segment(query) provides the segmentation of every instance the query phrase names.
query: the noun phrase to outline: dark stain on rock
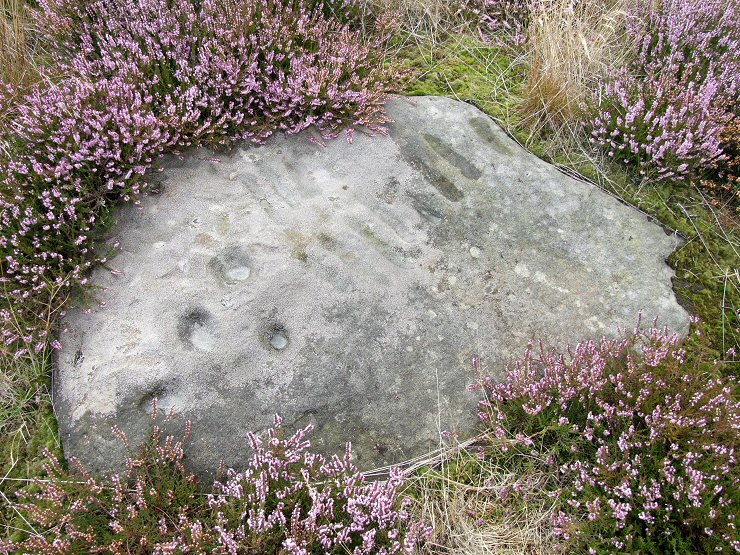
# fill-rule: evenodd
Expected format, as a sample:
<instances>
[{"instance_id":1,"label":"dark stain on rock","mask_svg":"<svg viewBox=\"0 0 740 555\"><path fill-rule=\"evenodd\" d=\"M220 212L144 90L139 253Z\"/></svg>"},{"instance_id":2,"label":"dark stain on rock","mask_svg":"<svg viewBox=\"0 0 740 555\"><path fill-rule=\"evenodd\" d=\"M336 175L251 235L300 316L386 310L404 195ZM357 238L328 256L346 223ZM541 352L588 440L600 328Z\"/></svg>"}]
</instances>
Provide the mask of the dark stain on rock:
<instances>
[{"instance_id":1,"label":"dark stain on rock","mask_svg":"<svg viewBox=\"0 0 740 555\"><path fill-rule=\"evenodd\" d=\"M458 202L464 198L464 194L445 176L435 170L428 168L428 178L436 189L446 198L454 202Z\"/></svg>"},{"instance_id":2,"label":"dark stain on rock","mask_svg":"<svg viewBox=\"0 0 740 555\"><path fill-rule=\"evenodd\" d=\"M481 177L482 172L463 156L454 150L448 145L443 142L439 137L428 134L422 134L423 138L433 151L446 160L452 165L460 170L463 176L472 180L476 180Z\"/></svg>"},{"instance_id":3,"label":"dark stain on rock","mask_svg":"<svg viewBox=\"0 0 740 555\"><path fill-rule=\"evenodd\" d=\"M158 384L154 386L142 396L137 404L137 409L144 411L148 411L152 409L154 400L160 401L166 395L166 390L163 384Z\"/></svg>"},{"instance_id":4,"label":"dark stain on rock","mask_svg":"<svg viewBox=\"0 0 740 555\"><path fill-rule=\"evenodd\" d=\"M427 201L418 197L414 197L412 201L412 206L422 218L434 224L440 224L444 219L444 214L434 207Z\"/></svg>"},{"instance_id":5,"label":"dark stain on rock","mask_svg":"<svg viewBox=\"0 0 740 555\"><path fill-rule=\"evenodd\" d=\"M444 197L453 202L457 202L463 199L464 195L449 178L436 168L432 160L434 157L425 143L415 138L411 138L400 145L401 153L408 163L419 169L424 176Z\"/></svg>"},{"instance_id":6,"label":"dark stain on rock","mask_svg":"<svg viewBox=\"0 0 740 555\"><path fill-rule=\"evenodd\" d=\"M294 230L287 230L285 235L290 247L290 252L292 257L304 263L308 261L308 254L306 250L309 242L308 238L303 234Z\"/></svg>"},{"instance_id":7,"label":"dark stain on rock","mask_svg":"<svg viewBox=\"0 0 740 555\"><path fill-rule=\"evenodd\" d=\"M84 360L84 355L81 349L79 349L75 352L73 364L75 368L79 368Z\"/></svg>"},{"instance_id":8,"label":"dark stain on rock","mask_svg":"<svg viewBox=\"0 0 740 555\"><path fill-rule=\"evenodd\" d=\"M336 250L338 244L336 239L327 233L321 232L315 237L320 245L327 250L332 251Z\"/></svg>"},{"instance_id":9,"label":"dark stain on rock","mask_svg":"<svg viewBox=\"0 0 740 555\"><path fill-rule=\"evenodd\" d=\"M479 116L468 120L469 125L472 127L478 137L485 143L493 147L502 154L509 156L514 156L515 154L509 145L504 144L499 137L495 134L491 128L492 123L489 119Z\"/></svg>"},{"instance_id":10,"label":"dark stain on rock","mask_svg":"<svg viewBox=\"0 0 740 555\"><path fill-rule=\"evenodd\" d=\"M390 447L384 442L380 441L375 444L375 449L380 456L384 456Z\"/></svg>"}]
</instances>

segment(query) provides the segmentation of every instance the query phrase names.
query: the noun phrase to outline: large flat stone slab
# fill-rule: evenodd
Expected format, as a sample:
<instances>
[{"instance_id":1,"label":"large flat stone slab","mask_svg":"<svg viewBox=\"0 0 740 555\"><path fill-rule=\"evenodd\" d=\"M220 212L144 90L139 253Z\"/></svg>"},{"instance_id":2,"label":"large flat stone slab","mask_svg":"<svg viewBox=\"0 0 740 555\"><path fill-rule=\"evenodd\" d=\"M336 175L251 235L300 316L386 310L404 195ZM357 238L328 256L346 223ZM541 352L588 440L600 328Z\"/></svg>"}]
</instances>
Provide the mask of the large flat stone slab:
<instances>
[{"instance_id":1,"label":"large flat stone slab","mask_svg":"<svg viewBox=\"0 0 740 555\"><path fill-rule=\"evenodd\" d=\"M109 264L122 275L98 268L92 277L99 305L71 310L64 320L63 348L55 364L54 400L65 450L96 470L112 469L121 450L109 427L115 422L135 441L145 436L152 398L192 420L193 437L187 461L204 476L222 461L237 468L245 462L246 431L268 428L277 411L291 428L315 422L314 443L326 452L339 451L351 439L361 468L406 460L438 445L440 430L471 431L476 397L465 389L472 380L471 357L478 355L485 370L495 375L536 336L551 345L617 333L617 328L634 326L639 309L684 332L689 320L671 290L672 271L664 261L678 242L640 214L590 185L571 179L523 150L475 107L439 97L393 100L387 108L394 122L387 137L357 136L353 145L338 139L323 147L303 136L274 138L263 148L242 144L225 155L201 149L162 162L162 193L145 200L141 209L131 206L120 209L109 242L119 242L121 251Z\"/></svg>"}]
</instances>

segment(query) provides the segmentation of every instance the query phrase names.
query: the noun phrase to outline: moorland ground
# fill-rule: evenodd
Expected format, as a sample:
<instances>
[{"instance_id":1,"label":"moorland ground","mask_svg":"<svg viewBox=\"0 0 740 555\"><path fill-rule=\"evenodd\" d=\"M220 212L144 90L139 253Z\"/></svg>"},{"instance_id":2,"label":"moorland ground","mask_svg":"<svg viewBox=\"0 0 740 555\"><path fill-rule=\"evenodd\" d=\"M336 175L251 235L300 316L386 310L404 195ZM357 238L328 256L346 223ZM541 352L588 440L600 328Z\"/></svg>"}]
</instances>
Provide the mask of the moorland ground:
<instances>
[{"instance_id":1,"label":"moorland ground","mask_svg":"<svg viewBox=\"0 0 740 555\"><path fill-rule=\"evenodd\" d=\"M732 516L738 513L736 349L740 332L740 281L738 257L740 9L736 0L601 0L593 3L570 0L418 0L173 2L150 0L123 3L88 0L0 0L0 259L3 289L0 391L0 537L7 552L153 552L181 549L232 552L285 552L408 551L484 553L581 551L586 552L696 553L739 549ZM346 496L331 488L303 489L290 507L275 508L275 495L302 480L292 466L281 482L259 482L256 474L225 479L220 490L195 485L178 463L183 455L180 445L147 446L125 481L80 483L79 474L53 462L62 455L49 394L54 327L71 294L83 289L87 270L98 262L88 246L105 234L111 207L141 194L141 175L158 153L201 142L218 143L237 137L258 141L276 128L299 131L312 122L330 136L342 130L326 107L334 102L346 122L382 125L374 110L385 93L445 95L476 104L533 153L634 205L685 240L670 258L677 298L697 320L685 341L659 330L636 331L621 343L584 343L562 359L535 350L523 356L501 387L481 381L481 435L408 467L404 487L396 474L361 507L376 515L397 506L397 496L410 495L409 515L365 519L347 507L368 493L350 466L309 472L318 485L331 477L358 487ZM298 444L275 443L268 468L284 468L286 451L303 460ZM307 88L285 94L284 82L300 71ZM316 508L316 498L325 502L310 522L294 510ZM254 81L260 85L237 95L228 84ZM240 530L243 510L262 515ZM328 59L341 59L325 73L311 73ZM283 43L268 31L273 27L291 39ZM330 538L320 527L340 523ZM310 112L301 109L309 98L318 102ZM329 498L343 510L325 511ZM196 94L198 109L182 100ZM326 98L331 84L339 86L335 97Z\"/></svg>"}]
</instances>

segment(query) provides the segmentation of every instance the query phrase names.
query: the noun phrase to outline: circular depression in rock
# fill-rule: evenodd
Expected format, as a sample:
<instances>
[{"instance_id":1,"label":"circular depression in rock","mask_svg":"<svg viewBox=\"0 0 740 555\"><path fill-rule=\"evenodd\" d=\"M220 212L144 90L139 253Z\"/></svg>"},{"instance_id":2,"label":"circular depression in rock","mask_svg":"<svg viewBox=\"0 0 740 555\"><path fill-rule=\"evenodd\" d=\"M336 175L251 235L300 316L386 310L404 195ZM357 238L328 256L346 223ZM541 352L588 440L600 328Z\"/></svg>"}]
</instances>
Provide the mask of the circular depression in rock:
<instances>
[{"instance_id":1,"label":"circular depression in rock","mask_svg":"<svg viewBox=\"0 0 740 555\"><path fill-rule=\"evenodd\" d=\"M271 350L282 351L286 349L290 342L288 334L285 328L282 324L276 323L268 326L263 335L264 340Z\"/></svg>"},{"instance_id":2,"label":"circular depression in rock","mask_svg":"<svg viewBox=\"0 0 740 555\"><path fill-rule=\"evenodd\" d=\"M212 350L215 345L216 339L213 329L213 319L209 313L201 308L193 308L186 312L179 318L177 328L179 337L186 345L197 350L208 351Z\"/></svg>"},{"instance_id":3,"label":"circular depression in rock","mask_svg":"<svg viewBox=\"0 0 740 555\"><path fill-rule=\"evenodd\" d=\"M225 284L232 285L247 281L253 274L252 262L249 256L243 248L239 246L232 246L225 249L209 261L208 266L217 278Z\"/></svg>"}]
</instances>

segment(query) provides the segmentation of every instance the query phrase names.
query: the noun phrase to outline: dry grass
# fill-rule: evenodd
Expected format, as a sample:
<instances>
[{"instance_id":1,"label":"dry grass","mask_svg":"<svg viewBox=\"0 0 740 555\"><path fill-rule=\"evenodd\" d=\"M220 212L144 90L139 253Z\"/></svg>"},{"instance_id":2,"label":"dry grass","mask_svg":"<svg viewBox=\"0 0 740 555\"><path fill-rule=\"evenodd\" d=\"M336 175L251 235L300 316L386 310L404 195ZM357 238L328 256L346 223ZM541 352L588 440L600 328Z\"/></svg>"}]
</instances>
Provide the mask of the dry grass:
<instances>
[{"instance_id":1,"label":"dry grass","mask_svg":"<svg viewBox=\"0 0 740 555\"><path fill-rule=\"evenodd\" d=\"M32 11L24 0L0 0L0 81L18 86L29 84L38 78L38 72L36 64L36 58L39 53L37 35L34 28L34 20Z\"/></svg>"},{"instance_id":2,"label":"dry grass","mask_svg":"<svg viewBox=\"0 0 740 555\"><path fill-rule=\"evenodd\" d=\"M465 22L459 16L457 7L460 3L449 0L365 0L361 3L364 13L372 17L376 17L381 14L395 14L398 25L407 40L423 44L435 43L447 35L458 31Z\"/></svg>"},{"instance_id":3,"label":"dry grass","mask_svg":"<svg viewBox=\"0 0 740 555\"><path fill-rule=\"evenodd\" d=\"M623 65L629 54L625 37L625 28L627 0L598 0L591 2L572 0L529 0L530 24L526 31L525 54L529 69L521 106L523 123L529 127L534 135L543 131L573 134L578 132L581 119L581 102L595 87L596 82L609 69L615 69Z\"/></svg>"},{"instance_id":4,"label":"dry grass","mask_svg":"<svg viewBox=\"0 0 740 555\"><path fill-rule=\"evenodd\" d=\"M16 353L0 351L0 440L5 439L23 428L25 421L40 402L40 398L49 396L46 382L51 362L52 347L49 342L28 342L24 339L20 342L26 347ZM54 322L58 321L60 307L64 305L68 293L59 286L49 283L48 296L40 310L41 321L39 325L50 332L54 331ZM15 333L21 338L27 333L27 324L19 314L9 307ZM5 294L5 290L0 287L0 293Z\"/></svg>"},{"instance_id":5,"label":"dry grass","mask_svg":"<svg viewBox=\"0 0 740 555\"><path fill-rule=\"evenodd\" d=\"M409 487L415 502L411 509L415 517L423 519L432 526L434 535L419 555L445 554L474 555L505 555L522 554L543 555L557 552L552 532L552 514L555 503L544 494L546 483L554 478L551 474L542 472L522 459L501 461L479 460L470 449L471 442L466 442L466 446L448 450L441 453L426 467L407 478Z\"/></svg>"}]
</instances>

